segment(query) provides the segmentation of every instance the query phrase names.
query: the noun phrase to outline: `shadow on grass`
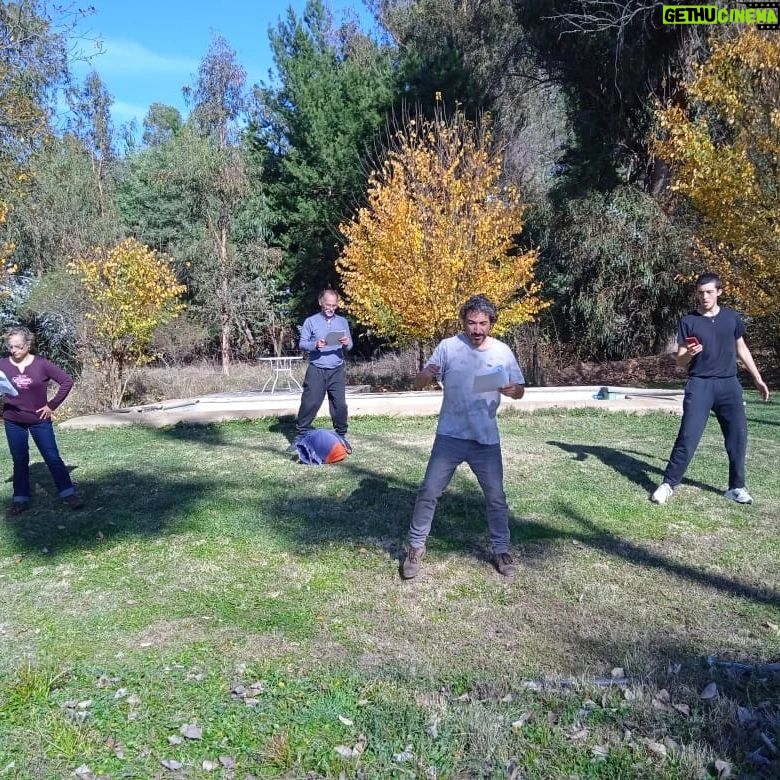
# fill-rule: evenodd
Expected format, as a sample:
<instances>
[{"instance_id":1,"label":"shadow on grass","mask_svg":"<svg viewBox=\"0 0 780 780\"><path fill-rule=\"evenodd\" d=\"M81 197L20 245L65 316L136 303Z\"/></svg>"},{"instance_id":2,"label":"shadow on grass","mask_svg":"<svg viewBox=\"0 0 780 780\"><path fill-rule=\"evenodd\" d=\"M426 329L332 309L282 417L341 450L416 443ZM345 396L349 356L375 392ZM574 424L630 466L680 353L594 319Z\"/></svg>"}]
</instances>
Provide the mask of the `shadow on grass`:
<instances>
[{"instance_id":1,"label":"shadow on grass","mask_svg":"<svg viewBox=\"0 0 780 780\"><path fill-rule=\"evenodd\" d=\"M285 495L265 510L274 517L274 530L282 534L293 547L312 547L330 543L362 544L370 540L390 555L401 559L410 520L420 483L365 467L349 459L332 467L300 467L303 480L317 480L319 469L342 469L359 482L357 487L343 495L326 496L299 492ZM780 606L780 593L769 587L758 587L727 576L704 570L650 550L602 528L568 505L558 510L571 526L570 530L552 524L523 520L510 511L510 530L514 543L537 542L531 555L542 558L552 553L544 542L572 540L647 569L660 569L676 577L762 604ZM490 557L484 498L478 487L470 480L468 467L461 466L437 505L429 545L431 550L464 551L486 561ZM628 479L643 485L647 463L609 448L550 442L584 458L590 455L601 458ZM689 483L705 490L719 491L695 481Z\"/></svg>"},{"instance_id":2,"label":"shadow on grass","mask_svg":"<svg viewBox=\"0 0 780 780\"><path fill-rule=\"evenodd\" d=\"M269 432L282 434L290 445L296 437L296 415L282 415L272 421L268 428Z\"/></svg>"},{"instance_id":3,"label":"shadow on grass","mask_svg":"<svg viewBox=\"0 0 780 780\"><path fill-rule=\"evenodd\" d=\"M227 446L236 446L235 442L229 440L226 435L224 427L220 423L194 424L181 422L174 425L152 429L156 435L166 439L184 442L188 444L201 445L209 447L214 446L220 447Z\"/></svg>"},{"instance_id":4,"label":"shadow on grass","mask_svg":"<svg viewBox=\"0 0 780 780\"><path fill-rule=\"evenodd\" d=\"M243 512L230 508L224 518L224 531L247 535L271 532L292 549L302 551L327 544L374 544L400 559L420 482L382 471L381 462L371 469L351 459L332 467L292 466L301 472L291 484L278 486L273 479L258 473L251 483L257 494ZM71 511L57 499L47 468L41 463L32 463L33 504L28 512L5 522L16 550L54 552L98 546L103 540L137 536L152 536L187 530L201 522L198 511L211 505L210 512L224 512L226 507L214 498L245 486L245 475L232 485L202 469L203 476L173 471L154 473L122 469L96 479L80 481L78 487L87 501L83 510ZM525 521L510 514L510 528L515 544L529 543L527 562L555 553L549 542L570 539L643 568L660 570L678 578L762 604L780 606L780 593L767 586L756 586L682 562L605 530L567 503L555 511L563 523ZM490 554L483 496L465 466L459 469L436 509L430 544L433 551L462 551L486 560ZM628 479L643 485L648 467L645 462L609 448L551 442L579 458L598 457ZM210 446L218 442L231 447L218 426L177 426L160 434ZM203 522L214 524L213 516Z\"/></svg>"},{"instance_id":5,"label":"shadow on grass","mask_svg":"<svg viewBox=\"0 0 780 780\"><path fill-rule=\"evenodd\" d=\"M46 552L51 554L71 549L96 547L105 540L135 536L147 537L159 535L171 530L179 530L187 524L188 511L217 488L218 483L209 479L178 479L167 473L159 476L125 469L112 472L101 479L80 480L76 487L86 501L82 509L72 510L59 500L45 463L31 463L31 506L21 515L0 519L7 527L16 550L22 552Z\"/></svg>"},{"instance_id":6,"label":"shadow on grass","mask_svg":"<svg viewBox=\"0 0 780 780\"><path fill-rule=\"evenodd\" d=\"M405 552L404 545L420 483L366 467L349 459L333 466L313 467L295 464L291 467L300 469L302 481L338 478L338 469L349 474L349 482L358 485L342 495L324 496L316 490L309 494L297 490L265 510L274 516L274 531L283 534L293 548L317 547L327 544L360 544L371 542L400 561ZM484 498L480 490L466 481L468 470L462 466L438 504L431 539L432 548L449 551L466 550L486 559L490 556L484 542L488 534Z\"/></svg>"},{"instance_id":7,"label":"shadow on grass","mask_svg":"<svg viewBox=\"0 0 780 780\"><path fill-rule=\"evenodd\" d=\"M650 465L647 461L633 456L652 457L643 453L632 453L600 445L578 444L550 440L545 443L571 453L576 461L585 461L589 457L594 457L623 477L636 484L648 493L652 493L657 487L663 474L663 469ZM704 491L720 494L722 490L695 480L684 478L683 484L694 486ZM657 475L654 479L650 477L650 473Z\"/></svg>"},{"instance_id":8,"label":"shadow on grass","mask_svg":"<svg viewBox=\"0 0 780 780\"><path fill-rule=\"evenodd\" d=\"M297 493L278 503L272 509L276 531L283 533L294 547L316 547L330 543L347 543L360 544L373 540L390 555L400 555L401 540L407 529L417 490L402 480L360 467L339 464L334 467L321 467L346 469L359 479L358 486L347 495L327 497ZM315 468L297 465L302 471L301 480L316 480L318 476Z\"/></svg>"},{"instance_id":9,"label":"shadow on grass","mask_svg":"<svg viewBox=\"0 0 780 780\"><path fill-rule=\"evenodd\" d=\"M748 417L747 419L748 423L758 425L776 426L780 426L780 421L776 420L760 419L761 418Z\"/></svg>"},{"instance_id":10,"label":"shadow on grass","mask_svg":"<svg viewBox=\"0 0 780 780\"><path fill-rule=\"evenodd\" d=\"M563 505L559 512L572 523L572 530L566 530L531 521L525 521L514 527L515 541L530 543L560 539L574 541L613 557L643 568L660 570L681 580L694 583L757 603L776 607L780 606L780 592L770 587L752 585L727 576L686 564L609 532L568 505ZM544 557L546 553L544 547L537 546L531 555L538 558Z\"/></svg>"}]
</instances>

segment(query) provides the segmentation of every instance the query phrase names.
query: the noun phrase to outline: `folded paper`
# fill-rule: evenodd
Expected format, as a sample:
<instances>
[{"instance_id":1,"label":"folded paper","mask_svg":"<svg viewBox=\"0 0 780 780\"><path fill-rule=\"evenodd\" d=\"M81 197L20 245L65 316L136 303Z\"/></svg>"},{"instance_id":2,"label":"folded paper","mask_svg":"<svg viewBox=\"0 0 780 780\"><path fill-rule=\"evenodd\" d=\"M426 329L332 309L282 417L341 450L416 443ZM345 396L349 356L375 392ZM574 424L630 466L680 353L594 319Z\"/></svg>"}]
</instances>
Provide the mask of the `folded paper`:
<instances>
[{"instance_id":1,"label":"folded paper","mask_svg":"<svg viewBox=\"0 0 780 780\"><path fill-rule=\"evenodd\" d=\"M475 375L473 389L475 393L482 393L495 391L502 387L509 385L509 381L506 370L504 366L499 366L489 372Z\"/></svg>"}]
</instances>

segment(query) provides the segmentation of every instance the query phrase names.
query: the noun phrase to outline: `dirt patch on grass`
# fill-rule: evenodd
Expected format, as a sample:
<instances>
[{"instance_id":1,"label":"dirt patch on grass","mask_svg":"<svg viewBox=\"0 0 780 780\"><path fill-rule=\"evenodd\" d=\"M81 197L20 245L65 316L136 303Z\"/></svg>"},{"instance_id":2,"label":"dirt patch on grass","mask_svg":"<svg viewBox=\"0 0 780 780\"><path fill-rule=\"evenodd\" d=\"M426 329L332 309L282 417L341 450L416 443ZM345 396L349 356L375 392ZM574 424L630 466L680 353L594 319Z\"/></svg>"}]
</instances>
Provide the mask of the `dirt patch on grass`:
<instances>
[{"instance_id":1,"label":"dirt patch on grass","mask_svg":"<svg viewBox=\"0 0 780 780\"><path fill-rule=\"evenodd\" d=\"M126 640L126 645L135 650L151 648L157 649L172 646L185 645L209 638L213 639L218 630L211 621L189 618L165 619L156 621L145 627L141 632Z\"/></svg>"}]
</instances>

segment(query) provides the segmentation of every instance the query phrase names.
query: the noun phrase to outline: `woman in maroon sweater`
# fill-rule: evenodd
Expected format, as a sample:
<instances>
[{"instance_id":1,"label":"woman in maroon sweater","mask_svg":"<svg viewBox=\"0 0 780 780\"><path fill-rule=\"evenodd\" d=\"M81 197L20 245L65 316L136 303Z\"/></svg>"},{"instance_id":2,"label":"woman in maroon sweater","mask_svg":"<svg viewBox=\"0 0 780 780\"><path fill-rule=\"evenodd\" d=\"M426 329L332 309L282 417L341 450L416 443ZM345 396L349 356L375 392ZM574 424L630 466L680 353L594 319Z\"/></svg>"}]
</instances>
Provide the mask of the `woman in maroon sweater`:
<instances>
[{"instance_id":1,"label":"woman in maroon sweater","mask_svg":"<svg viewBox=\"0 0 780 780\"><path fill-rule=\"evenodd\" d=\"M3 410L4 427L13 462L13 498L8 513L15 515L28 509L30 496L29 461L29 435L31 435L53 478L60 498L71 508L78 508L83 504L76 492L66 467L57 449L52 422L52 413L65 399L73 386L73 380L68 374L44 358L31 354L33 335L27 328L17 327L8 331L6 339L10 357L0 359L0 368L18 392L18 396L5 395ZM48 384L52 380L60 387L55 396L48 401Z\"/></svg>"}]
</instances>

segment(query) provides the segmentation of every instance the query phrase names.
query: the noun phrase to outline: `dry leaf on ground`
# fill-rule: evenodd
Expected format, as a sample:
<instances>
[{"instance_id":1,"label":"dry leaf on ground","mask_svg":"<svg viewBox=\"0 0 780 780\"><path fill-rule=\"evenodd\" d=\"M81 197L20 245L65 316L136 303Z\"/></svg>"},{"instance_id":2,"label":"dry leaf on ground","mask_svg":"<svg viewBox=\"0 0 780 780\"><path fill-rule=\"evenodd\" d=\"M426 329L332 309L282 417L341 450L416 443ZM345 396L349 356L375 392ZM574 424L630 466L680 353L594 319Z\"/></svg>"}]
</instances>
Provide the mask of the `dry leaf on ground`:
<instances>
[{"instance_id":1,"label":"dry leaf on ground","mask_svg":"<svg viewBox=\"0 0 780 780\"><path fill-rule=\"evenodd\" d=\"M718 688L716 682L710 682L702 691L700 694L700 698L704 700L710 700L716 698L718 695Z\"/></svg>"},{"instance_id":2,"label":"dry leaf on ground","mask_svg":"<svg viewBox=\"0 0 780 780\"><path fill-rule=\"evenodd\" d=\"M716 776L719 780L731 777L731 764L723 760L715 760L714 767L717 774Z\"/></svg>"},{"instance_id":3,"label":"dry leaf on ground","mask_svg":"<svg viewBox=\"0 0 780 780\"><path fill-rule=\"evenodd\" d=\"M662 758L666 758L667 754L667 750L666 746L662 744L649 739L644 739L642 741L648 749L652 753Z\"/></svg>"},{"instance_id":4,"label":"dry leaf on ground","mask_svg":"<svg viewBox=\"0 0 780 780\"><path fill-rule=\"evenodd\" d=\"M518 733L522 730L522 727L533 717L533 712L529 710L522 712L518 719L512 722L512 727L515 732Z\"/></svg>"},{"instance_id":5,"label":"dry leaf on ground","mask_svg":"<svg viewBox=\"0 0 780 780\"><path fill-rule=\"evenodd\" d=\"M413 746L409 743L402 752L393 754L393 758L396 762L401 763L411 761L414 757Z\"/></svg>"},{"instance_id":6,"label":"dry leaf on ground","mask_svg":"<svg viewBox=\"0 0 780 780\"><path fill-rule=\"evenodd\" d=\"M198 740L202 739L202 728L195 724L183 724L180 728L180 732L185 738L193 740Z\"/></svg>"}]
</instances>

